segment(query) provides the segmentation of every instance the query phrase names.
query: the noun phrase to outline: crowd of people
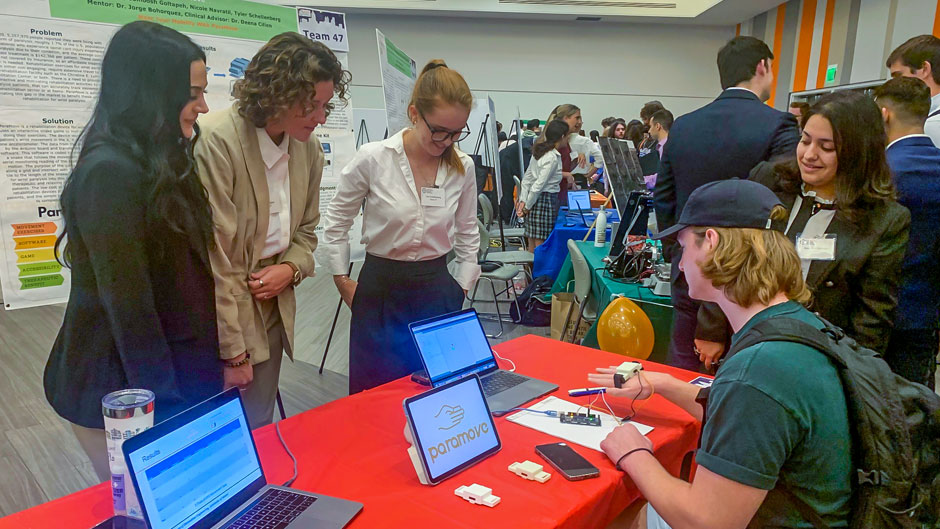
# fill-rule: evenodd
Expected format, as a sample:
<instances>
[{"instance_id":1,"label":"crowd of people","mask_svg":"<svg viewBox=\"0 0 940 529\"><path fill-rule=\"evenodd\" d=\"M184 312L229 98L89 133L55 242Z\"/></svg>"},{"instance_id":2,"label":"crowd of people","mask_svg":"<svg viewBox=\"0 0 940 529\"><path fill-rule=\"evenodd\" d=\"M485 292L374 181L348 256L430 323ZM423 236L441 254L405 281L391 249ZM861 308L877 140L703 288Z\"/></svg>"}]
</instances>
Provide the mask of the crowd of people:
<instances>
[{"instance_id":1,"label":"crowd of people","mask_svg":"<svg viewBox=\"0 0 940 529\"><path fill-rule=\"evenodd\" d=\"M100 400L107 392L136 386L156 392L158 421L229 387L240 387L252 428L271 423L282 356L294 354L295 288L315 271L313 250L321 246L324 270L351 311L349 391L353 394L401 377L421 367L407 324L458 309L480 274L476 171L472 159L455 147L467 135L472 95L465 79L441 60L430 61L417 78L408 110L411 126L385 140L364 145L341 173L339 187L321 217L319 196L324 157L314 131L346 97L351 75L328 48L291 32L276 36L259 50L234 88L232 108L207 114L205 54L184 35L154 23L138 21L119 29L105 53L98 103L81 137L78 159L61 195L66 229L56 246L72 270L71 298L43 378L48 401L70 424L102 480L109 477ZM629 474L650 504L645 524L655 527L745 527L753 518L775 527L802 527L802 510L780 499L782 489L809 506L832 527L846 527L854 472L845 397L832 364L808 347L784 342L760 343L723 359L735 341L761 320L790 317L822 329L828 319L864 347L878 351L898 374L932 388L938 344L940 273L940 38L921 35L901 45L887 59L892 78L869 94L841 90L783 112L766 105L774 82L771 50L755 37L735 37L717 53L722 94L697 111L676 117L657 100L643 105L636 120L609 117L588 137L577 105L563 103L504 142L505 153L520 145L527 156L499 156L505 177L521 176L515 202L513 179L505 189L500 216L523 218L529 250L548 239L570 188L606 191L599 136L632 141L655 205L658 231L672 266L673 328L668 363L691 370L719 370L707 404L697 400L697 388L660 372L622 384L606 366L588 378L615 397L647 398L653 389L704 423L696 476L690 484L670 476L653 456L649 441L629 423L616 429L601 445L614 464ZM350 229L361 208L366 259L358 281L350 277Z\"/></svg>"}]
</instances>

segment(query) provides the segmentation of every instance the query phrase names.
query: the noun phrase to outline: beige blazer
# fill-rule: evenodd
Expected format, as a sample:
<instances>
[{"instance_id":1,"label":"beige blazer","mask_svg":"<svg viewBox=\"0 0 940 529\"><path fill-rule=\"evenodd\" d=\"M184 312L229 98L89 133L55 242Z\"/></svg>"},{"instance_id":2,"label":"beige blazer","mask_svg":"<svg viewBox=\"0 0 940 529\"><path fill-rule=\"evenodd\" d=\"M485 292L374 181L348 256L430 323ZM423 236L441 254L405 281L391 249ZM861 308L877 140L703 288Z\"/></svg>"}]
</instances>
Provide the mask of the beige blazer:
<instances>
[{"instance_id":1,"label":"beige blazer","mask_svg":"<svg viewBox=\"0 0 940 529\"><path fill-rule=\"evenodd\" d=\"M208 251L214 275L220 351L221 359L233 358L247 351L253 364L267 360L270 355L260 304L252 297L248 285L249 274L259 269L258 264L268 231L269 211L268 183L254 124L239 115L234 105L231 109L208 114L199 119L200 135L195 146L195 157L200 177L208 191L213 217L216 247ZM314 276L314 251L317 245L316 227L319 221L319 194L324 158L319 141L312 135L306 143L290 138L288 168L290 187L290 242L287 249L276 257L276 262L290 261L298 266L303 277ZM286 352L292 359L296 303L293 287L288 287L276 298L287 341Z\"/></svg>"}]
</instances>

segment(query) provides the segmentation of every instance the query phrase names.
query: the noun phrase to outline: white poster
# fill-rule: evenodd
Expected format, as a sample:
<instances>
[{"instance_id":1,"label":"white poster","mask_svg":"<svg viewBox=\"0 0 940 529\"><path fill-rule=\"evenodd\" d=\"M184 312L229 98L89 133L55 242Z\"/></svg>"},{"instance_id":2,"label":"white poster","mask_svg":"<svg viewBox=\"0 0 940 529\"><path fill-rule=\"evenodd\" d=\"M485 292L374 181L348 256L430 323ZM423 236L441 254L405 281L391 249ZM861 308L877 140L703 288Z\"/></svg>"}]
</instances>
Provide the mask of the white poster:
<instances>
[{"instance_id":1,"label":"white poster","mask_svg":"<svg viewBox=\"0 0 940 529\"><path fill-rule=\"evenodd\" d=\"M314 41L322 42L335 52L349 52L348 38L344 14L308 8L297 7L299 32Z\"/></svg>"},{"instance_id":2,"label":"white poster","mask_svg":"<svg viewBox=\"0 0 940 529\"><path fill-rule=\"evenodd\" d=\"M394 45L380 30L376 29L379 54L380 70L383 86L383 91L388 127L388 135L391 136L410 126L410 122L407 111L415 81L417 77L417 66L414 60Z\"/></svg>"},{"instance_id":3,"label":"white poster","mask_svg":"<svg viewBox=\"0 0 940 529\"><path fill-rule=\"evenodd\" d=\"M353 111L354 127L356 138L357 148L364 144L385 139L388 132L388 123L385 109L355 108Z\"/></svg>"}]
</instances>

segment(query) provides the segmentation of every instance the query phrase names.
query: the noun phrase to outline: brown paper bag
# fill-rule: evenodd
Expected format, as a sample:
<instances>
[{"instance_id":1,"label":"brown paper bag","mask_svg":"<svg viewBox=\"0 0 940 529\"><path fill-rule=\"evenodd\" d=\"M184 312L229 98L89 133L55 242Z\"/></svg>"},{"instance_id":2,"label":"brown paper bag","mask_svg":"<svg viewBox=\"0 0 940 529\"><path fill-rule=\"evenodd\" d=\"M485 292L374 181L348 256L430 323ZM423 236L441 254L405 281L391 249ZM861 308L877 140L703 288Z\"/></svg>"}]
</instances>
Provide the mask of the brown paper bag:
<instances>
[{"instance_id":1,"label":"brown paper bag","mask_svg":"<svg viewBox=\"0 0 940 529\"><path fill-rule=\"evenodd\" d=\"M590 324L582 319L581 323L576 330L575 326L580 309L579 305L575 300L573 293L565 292L559 292L552 295L551 312L551 319L550 336L552 339L572 342L572 335L575 335L575 343L579 342L590 328ZM567 319L568 325L564 337L561 335Z\"/></svg>"}]
</instances>

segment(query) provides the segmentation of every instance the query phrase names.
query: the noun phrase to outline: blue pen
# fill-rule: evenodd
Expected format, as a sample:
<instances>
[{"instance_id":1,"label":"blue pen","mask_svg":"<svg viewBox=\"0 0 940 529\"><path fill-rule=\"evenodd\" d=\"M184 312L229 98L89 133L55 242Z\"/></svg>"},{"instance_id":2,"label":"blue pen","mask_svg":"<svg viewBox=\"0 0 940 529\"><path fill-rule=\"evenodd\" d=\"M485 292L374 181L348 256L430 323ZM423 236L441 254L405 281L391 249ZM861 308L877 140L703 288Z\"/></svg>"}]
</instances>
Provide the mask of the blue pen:
<instances>
[{"instance_id":1,"label":"blue pen","mask_svg":"<svg viewBox=\"0 0 940 529\"><path fill-rule=\"evenodd\" d=\"M606 393L607 388L603 387L597 387L593 388L585 388L573 389L569 390L568 395L574 397L594 395L602 393Z\"/></svg>"}]
</instances>

